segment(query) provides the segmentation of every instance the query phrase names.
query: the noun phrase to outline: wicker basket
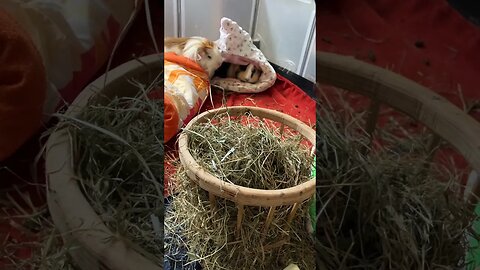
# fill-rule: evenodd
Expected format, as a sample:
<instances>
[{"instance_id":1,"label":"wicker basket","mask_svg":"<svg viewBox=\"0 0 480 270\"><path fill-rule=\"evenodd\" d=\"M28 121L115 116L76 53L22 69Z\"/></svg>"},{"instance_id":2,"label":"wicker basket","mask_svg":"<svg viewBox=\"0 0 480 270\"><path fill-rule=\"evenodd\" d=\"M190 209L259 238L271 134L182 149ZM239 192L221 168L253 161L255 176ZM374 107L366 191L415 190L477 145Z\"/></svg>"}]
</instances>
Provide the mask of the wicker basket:
<instances>
[{"instance_id":1,"label":"wicker basket","mask_svg":"<svg viewBox=\"0 0 480 270\"><path fill-rule=\"evenodd\" d=\"M397 74L373 65L357 60L352 57L342 56L330 53L317 52L316 58L317 78L318 84L328 85L340 88L363 95L371 100L368 116L366 129L371 137L375 129L381 104L386 105L398 111L423 124L435 134L434 142L431 146L432 151L436 149L442 139L446 141L458 151L473 168L464 194L465 198L476 204L480 190L478 174L480 168L480 124L474 119L444 98L424 87Z\"/></svg>"},{"instance_id":2,"label":"wicker basket","mask_svg":"<svg viewBox=\"0 0 480 270\"><path fill-rule=\"evenodd\" d=\"M48 206L55 225L66 241L80 247L70 250L70 254L81 269L86 270L109 269L121 270L154 269L163 269L128 247L126 243L118 239L113 241L109 239L114 235L105 225L84 196L79 186L74 172L72 147L72 143L66 129L55 131L50 137L46 147L46 162L47 196ZM153 78L163 71L163 56L153 55L140 58L140 61L134 60L126 63L110 71L104 88L103 88L105 76L100 77L84 89L69 108L65 114L69 116L77 116L91 98L105 97L110 98L116 96L133 96L140 90L127 81L132 78L145 83L151 82Z\"/></svg>"},{"instance_id":3,"label":"wicker basket","mask_svg":"<svg viewBox=\"0 0 480 270\"><path fill-rule=\"evenodd\" d=\"M215 205L216 197L220 197L234 202L238 208L236 229L237 235L240 230L244 214L244 206L252 206L269 207L269 211L264 226L264 231L267 231L274 216L276 207L290 205L291 209L287 220L288 224L292 221L299 206L315 194L315 178L290 188L275 190L267 190L255 189L236 185L219 179L208 172L197 163L190 153L188 147L188 132L183 132L180 136L178 140L180 161L186 170L188 177L199 185L200 187L208 192L212 207ZM241 116L247 114L258 117L263 121L266 119L279 123L280 127L280 135L283 136L283 132L286 126L294 130L300 134L314 146L315 144L315 130L298 120L288 115L272 110L257 107L239 106L209 110L192 119L186 127L187 130L194 125L207 121L216 115L227 112L229 116ZM311 155L315 154L315 147L312 147Z\"/></svg>"}]
</instances>

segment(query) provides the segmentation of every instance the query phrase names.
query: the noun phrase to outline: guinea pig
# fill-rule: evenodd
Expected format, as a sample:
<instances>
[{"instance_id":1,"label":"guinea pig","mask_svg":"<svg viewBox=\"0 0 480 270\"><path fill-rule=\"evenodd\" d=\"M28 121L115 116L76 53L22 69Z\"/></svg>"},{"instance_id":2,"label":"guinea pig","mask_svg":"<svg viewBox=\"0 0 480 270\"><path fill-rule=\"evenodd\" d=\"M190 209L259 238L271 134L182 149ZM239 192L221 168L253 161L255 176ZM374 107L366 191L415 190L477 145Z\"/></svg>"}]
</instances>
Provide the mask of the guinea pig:
<instances>
[{"instance_id":1,"label":"guinea pig","mask_svg":"<svg viewBox=\"0 0 480 270\"><path fill-rule=\"evenodd\" d=\"M230 64L227 74L227 77L236 78L244 82L253 83L257 83L262 72L258 69L252 64L248 64L247 66L242 66L234 64Z\"/></svg>"},{"instance_id":2,"label":"guinea pig","mask_svg":"<svg viewBox=\"0 0 480 270\"><path fill-rule=\"evenodd\" d=\"M200 65L208 74L211 79L216 69L220 67L223 61L223 58L218 48L214 42L203 37L191 37L187 38L164 38L164 52L173 52L179 55L181 55L194 61Z\"/></svg>"}]
</instances>

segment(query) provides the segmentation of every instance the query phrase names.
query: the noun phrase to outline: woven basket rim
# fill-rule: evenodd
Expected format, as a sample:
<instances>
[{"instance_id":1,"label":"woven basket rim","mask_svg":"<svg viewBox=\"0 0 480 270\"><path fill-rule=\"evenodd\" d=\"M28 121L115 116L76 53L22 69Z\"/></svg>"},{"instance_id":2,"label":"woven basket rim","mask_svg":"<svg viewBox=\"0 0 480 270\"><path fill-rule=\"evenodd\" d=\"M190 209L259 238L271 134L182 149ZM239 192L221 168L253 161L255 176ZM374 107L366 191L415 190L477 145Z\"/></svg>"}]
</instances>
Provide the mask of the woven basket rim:
<instances>
[{"instance_id":1,"label":"woven basket rim","mask_svg":"<svg viewBox=\"0 0 480 270\"><path fill-rule=\"evenodd\" d=\"M187 173L190 179L194 181L204 189L220 197L228 199L241 205L262 206L267 207L285 205L291 205L296 203L300 203L312 197L315 193L315 186L316 182L315 177L311 177L308 181L292 187L283 189L271 190L258 189L241 186L226 182L219 179L208 172L199 165L188 150L188 133L182 132L179 137L178 142L180 160L183 166L187 169ZM224 107L207 111L200 114L191 120L185 128L187 130L198 122L216 114L227 112L233 115L240 115L249 112L256 116L282 123L291 128L297 131L309 141L313 146L313 152L314 154L316 135L315 130L299 120L289 115L277 111L264 108L248 106L234 106L230 107Z\"/></svg>"},{"instance_id":2,"label":"woven basket rim","mask_svg":"<svg viewBox=\"0 0 480 270\"><path fill-rule=\"evenodd\" d=\"M104 265L111 269L125 270L136 269L145 269L154 270L164 268L155 264L146 257L133 249L129 248L124 241L104 241L115 234L109 229L94 210L83 193L78 183L78 178L74 171L72 141L66 129L59 129L51 134L47 142L45 156L45 171L47 182L47 203L54 223L57 229L62 233L62 237L67 241L72 241L79 244L80 248L69 250L70 254L80 269L97 269L100 265ZM163 68L163 54L153 54L141 57L137 60L128 61L109 71L108 77L105 85L107 89L111 84L115 84L129 76L151 67ZM84 88L67 110L64 115L77 116L88 103L90 99L105 94L104 84L105 74ZM122 92L123 88L115 91Z\"/></svg>"},{"instance_id":3,"label":"woven basket rim","mask_svg":"<svg viewBox=\"0 0 480 270\"><path fill-rule=\"evenodd\" d=\"M386 105L420 122L442 139L446 141L456 149L465 159L475 172L480 172L480 124L476 120L446 99L433 91L401 75L372 64L348 56L316 50L317 91L321 91L319 85L329 85L347 90L369 98L374 103ZM480 195L480 177L470 182L468 188L470 194L463 193L472 203L478 202L478 195Z\"/></svg>"}]
</instances>

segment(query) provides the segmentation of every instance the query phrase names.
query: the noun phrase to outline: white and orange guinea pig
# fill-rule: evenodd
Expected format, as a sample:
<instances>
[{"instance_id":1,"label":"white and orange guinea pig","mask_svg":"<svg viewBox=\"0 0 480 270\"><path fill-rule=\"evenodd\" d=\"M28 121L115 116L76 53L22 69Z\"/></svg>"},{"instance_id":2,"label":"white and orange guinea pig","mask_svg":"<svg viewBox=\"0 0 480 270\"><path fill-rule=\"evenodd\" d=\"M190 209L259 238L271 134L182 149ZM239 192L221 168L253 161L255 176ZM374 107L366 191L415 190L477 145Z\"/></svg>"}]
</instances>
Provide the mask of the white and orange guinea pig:
<instances>
[{"instance_id":1,"label":"white and orange guinea pig","mask_svg":"<svg viewBox=\"0 0 480 270\"><path fill-rule=\"evenodd\" d=\"M188 38L165 38L164 41L164 104L164 138L165 142L173 138L199 111L209 95L211 91L210 81L216 70L223 64L223 57L217 46L214 42L202 37L190 37Z\"/></svg>"},{"instance_id":2,"label":"white and orange guinea pig","mask_svg":"<svg viewBox=\"0 0 480 270\"><path fill-rule=\"evenodd\" d=\"M176 38L170 37L164 39L164 52L173 52L179 55L183 56L192 60L199 64L208 74L210 79L214 75L215 71L220 67L223 61L222 55L217 46L214 42L203 37L188 37Z\"/></svg>"},{"instance_id":3,"label":"white and orange guinea pig","mask_svg":"<svg viewBox=\"0 0 480 270\"><path fill-rule=\"evenodd\" d=\"M252 64L244 65L230 64L228 68L227 75L227 77L232 78L236 78L243 82L253 83L251 84L257 83L259 79L262 72L261 70L257 68Z\"/></svg>"}]
</instances>

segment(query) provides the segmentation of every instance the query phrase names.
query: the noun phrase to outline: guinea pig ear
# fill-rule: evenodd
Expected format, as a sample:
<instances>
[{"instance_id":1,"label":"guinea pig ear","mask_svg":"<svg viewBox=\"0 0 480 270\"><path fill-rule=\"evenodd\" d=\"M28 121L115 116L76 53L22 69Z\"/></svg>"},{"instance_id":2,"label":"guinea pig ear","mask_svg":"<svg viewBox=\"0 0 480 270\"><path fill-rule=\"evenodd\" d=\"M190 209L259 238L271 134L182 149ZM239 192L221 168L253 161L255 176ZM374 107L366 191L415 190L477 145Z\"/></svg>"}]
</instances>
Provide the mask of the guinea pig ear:
<instances>
[{"instance_id":1,"label":"guinea pig ear","mask_svg":"<svg viewBox=\"0 0 480 270\"><path fill-rule=\"evenodd\" d=\"M195 58L198 61L202 59L202 56L205 56L207 52L206 53L206 48L200 48L197 52Z\"/></svg>"},{"instance_id":2,"label":"guinea pig ear","mask_svg":"<svg viewBox=\"0 0 480 270\"><path fill-rule=\"evenodd\" d=\"M200 49L195 51L190 51L189 53L185 53L184 56L188 58L193 60L194 61L199 61L202 57L200 53Z\"/></svg>"}]
</instances>

